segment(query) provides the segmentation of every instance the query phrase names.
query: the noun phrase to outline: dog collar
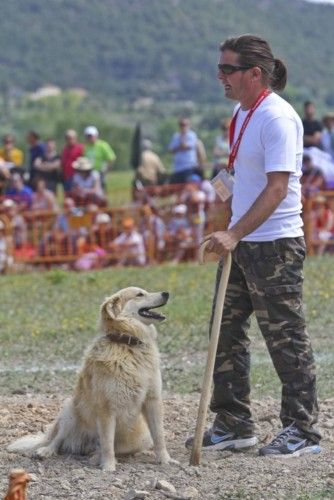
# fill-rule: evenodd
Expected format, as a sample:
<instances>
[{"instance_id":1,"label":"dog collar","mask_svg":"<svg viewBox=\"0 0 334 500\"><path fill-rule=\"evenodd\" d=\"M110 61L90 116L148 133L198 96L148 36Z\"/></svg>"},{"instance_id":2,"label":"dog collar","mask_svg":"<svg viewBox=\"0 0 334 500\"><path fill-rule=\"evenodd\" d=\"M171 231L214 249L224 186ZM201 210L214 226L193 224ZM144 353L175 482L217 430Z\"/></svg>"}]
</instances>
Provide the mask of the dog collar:
<instances>
[{"instance_id":1,"label":"dog collar","mask_svg":"<svg viewBox=\"0 0 334 500\"><path fill-rule=\"evenodd\" d=\"M106 338L112 342L120 343L125 344L131 346L143 346L145 345L143 341L142 342L139 338L123 333L117 332L113 332L106 335Z\"/></svg>"}]
</instances>

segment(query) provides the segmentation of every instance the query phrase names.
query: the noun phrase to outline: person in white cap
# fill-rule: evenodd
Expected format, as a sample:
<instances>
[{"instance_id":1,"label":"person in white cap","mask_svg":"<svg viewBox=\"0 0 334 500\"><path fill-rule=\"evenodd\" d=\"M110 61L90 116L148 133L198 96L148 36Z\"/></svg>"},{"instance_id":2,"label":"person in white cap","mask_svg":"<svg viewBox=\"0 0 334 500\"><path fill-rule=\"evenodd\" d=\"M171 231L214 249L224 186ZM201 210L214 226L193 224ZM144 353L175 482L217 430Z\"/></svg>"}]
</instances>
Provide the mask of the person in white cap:
<instances>
[{"instance_id":1,"label":"person in white cap","mask_svg":"<svg viewBox=\"0 0 334 500\"><path fill-rule=\"evenodd\" d=\"M104 185L104 177L107 171L111 169L113 164L116 159L115 153L111 147L106 141L99 139L99 134L98 129L94 126L87 126L84 131L85 139L85 143L84 156L87 157L91 161L93 170L99 172L101 176L102 185Z\"/></svg>"},{"instance_id":2,"label":"person in white cap","mask_svg":"<svg viewBox=\"0 0 334 500\"><path fill-rule=\"evenodd\" d=\"M80 157L72 164L75 171L73 178L72 191L73 195L82 203L94 203L98 205L103 205L106 201L101 184L100 176L98 172L93 170L92 163L87 157Z\"/></svg>"}]
</instances>

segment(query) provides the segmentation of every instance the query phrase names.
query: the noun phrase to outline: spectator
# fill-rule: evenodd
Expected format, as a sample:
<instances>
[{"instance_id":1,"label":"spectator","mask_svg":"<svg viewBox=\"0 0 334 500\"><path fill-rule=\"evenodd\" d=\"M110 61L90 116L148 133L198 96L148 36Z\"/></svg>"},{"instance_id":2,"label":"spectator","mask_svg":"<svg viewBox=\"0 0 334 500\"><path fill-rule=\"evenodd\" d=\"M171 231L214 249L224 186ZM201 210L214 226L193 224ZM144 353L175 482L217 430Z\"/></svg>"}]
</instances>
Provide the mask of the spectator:
<instances>
[{"instance_id":1,"label":"spectator","mask_svg":"<svg viewBox=\"0 0 334 500\"><path fill-rule=\"evenodd\" d=\"M182 183L186 183L189 177L194 173L198 173L198 165L197 150L198 138L195 132L190 129L190 121L186 118L181 118L179 121L180 132L174 134L169 145L169 152L174 155L173 166L173 173L170 180L170 183L175 184Z\"/></svg>"},{"instance_id":2,"label":"spectator","mask_svg":"<svg viewBox=\"0 0 334 500\"><path fill-rule=\"evenodd\" d=\"M27 133L26 139L30 147L30 153L28 169L29 171L29 183L30 187L34 187L35 178L37 174L35 166L37 160L37 164L42 161L45 153L45 146L40 140L39 134L35 131L32 130Z\"/></svg>"},{"instance_id":3,"label":"spectator","mask_svg":"<svg viewBox=\"0 0 334 500\"><path fill-rule=\"evenodd\" d=\"M4 274L13 264L13 259L11 255L11 242L10 238L6 234L6 230L5 223L0 219L0 274Z\"/></svg>"},{"instance_id":4,"label":"spectator","mask_svg":"<svg viewBox=\"0 0 334 500\"><path fill-rule=\"evenodd\" d=\"M131 266L144 266L146 262L145 246L143 237L136 229L134 220L130 217L123 219L122 225L123 227L123 232L112 241L109 248L115 253L115 257L118 265Z\"/></svg>"},{"instance_id":5,"label":"spectator","mask_svg":"<svg viewBox=\"0 0 334 500\"><path fill-rule=\"evenodd\" d=\"M323 255L329 245L334 243L329 241L334 239L334 214L327 204L327 199L323 196L317 196L313 213L314 224L315 234L315 238L320 240L320 244L318 245L317 252L318 255Z\"/></svg>"},{"instance_id":6,"label":"spectator","mask_svg":"<svg viewBox=\"0 0 334 500\"><path fill-rule=\"evenodd\" d=\"M166 170L159 157L156 153L152 151L152 142L146 138L142 143L141 163L136 172L136 180L140 181L143 186L156 185L160 183L165 179L166 175Z\"/></svg>"},{"instance_id":7,"label":"spectator","mask_svg":"<svg viewBox=\"0 0 334 500\"><path fill-rule=\"evenodd\" d=\"M180 262L185 255L187 251L194 243L191 225L187 216L187 206L184 204L177 204L172 211L172 217L168 223L165 235L165 239L169 250L172 256L172 264L176 264Z\"/></svg>"},{"instance_id":8,"label":"spectator","mask_svg":"<svg viewBox=\"0 0 334 500\"><path fill-rule=\"evenodd\" d=\"M33 193L32 210L57 211L58 207L57 201L54 193L50 190L46 188L46 183L44 179L36 179L36 192Z\"/></svg>"},{"instance_id":9,"label":"spectator","mask_svg":"<svg viewBox=\"0 0 334 500\"><path fill-rule=\"evenodd\" d=\"M323 118L324 129L321 135L321 145L323 150L330 155L333 162L334 162L334 113L327 113Z\"/></svg>"},{"instance_id":10,"label":"spectator","mask_svg":"<svg viewBox=\"0 0 334 500\"><path fill-rule=\"evenodd\" d=\"M311 101L306 101L304 104L304 116L302 120L303 125L304 129L304 147L317 147L321 149L321 139L322 125L320 121L315 119L316 109L314 103Z\"/></svg>"},{"instance_id":11,"label":"spectator","mask_svg":"<svg viewBox=\"0 0 334 500\"><path fill-rule=\"evenodd\" d=\"M70 192L72 188L72 185L74 173L73 162L77 160L77 158L84 155L84 145L78 142L77 135L76 131L72 129L68 129L65 134L65 139L66 143L63 149L61 156L61 173L62 181L65 193Z\"/></svg>"},{"instance_id":12,"label":"spectator","mask_svg":"<svg viewBox=\"0 0 334 500\"><path fill-rule=\"evenodd\" d=\"M139 232L143 235L146 248L149 248L152 243L157 250L158 254L159 254L164 250L165 246L165 241L164 237L166 229L166 225L162 219L158 214L156 209L145 203L141 209L142 216L139 225Z\"/></svg>"},{"instance_id":13,"label":"spectator","mask_svg":"<svg viewBox=\"0 0 334 500\"><path fill-rule=\"evenodd\" d=\"M85 157L79 157L73 164L73 168L75 169L75 173L73 177L72 190L73 195L77 199L79 204L83 204L94 203L100 206L106 203L106 199L103 192L99 172L93 169L91 161Z\"/></svg>"},{"instance_id":14,"label":"spectator","mask_svg":"<svg viewBox=\"0 0 334 500\"><path fill-rule=\"evenodd\" d=\"M204 235L205 217L205 205L206 197L205 193L201 189L201 182L199 178L199 182L194 182L187 185L183 191L180 196L180 202L186 204L187 208L188 217L192 230L192 236L195 244L199 246L202 240Z\"/></svg>"},{"instance_id":15,"label":"spectator","mask_svg":"<svg viewBox=\"0 0 334 500\"><path fill-rule=\"evenodd\" d=\"M312 159L309 155L305 154L303 156L302 175L301 179L302 189L302 195L306 196L311 193L324 189L325 189L326 185L325 178L320 168L314 166Z\"/></svg>"},{"instance_id":16,"label":"spectator","mask_svg":"<svg viewBox=\"0 0 334 500\"><path fill-rule=\"evenodd\" d=\"M35 172L34 185L35 190L36 188L37 178L44 179L47 189L55 193L57 189L57 185L60 175L60 157L56 150L56 143L54 139L48 138L45 144L45 148L43 156L35 159L34 165Z\"/></svg>"},{"instance_id":17,"label":"spectator","mask_svg":"<svg viewBox=\"0 0 334 500\"><path fill-rule=\"evenodd\" d=\"M19 149L14 146L14 136L11 134L6 134L3 138L3 146L0 150L0 158L3 159L6 165L10 169L17 169L17 168L21 169L23 165L23 152Z\"/></svg>"},{"instance_id":18,"label":"spectator","mask_svg":"<svg viewBox=\"0 0 334 500\"><path fill-rule=\"evenodd\" d=\"M5 216L7 216L12 231L14 248L19 249L23 247L27 244L28 238L27 229L27 225L25 220L23 216L19 212L18 205L11 199L5 199L2 205L4 212Z\"/></svg>"},{"instance_id":19,"label":"spectator","mask_svg":"<svg viewBox=\"0 0 334 500\"><path fill-rule=\"evenodd\" d=\"M89 126L85 128L84 133L86 141L84 152L84 156L88 158L91 161L93 170L97 171L101 175L101 180L103 187L105 184L105 175L107 171L111 169L113 164L116 159L116 155L111 147L106 141L99 139L99 132L95 126Z\"/></svg>"},{"instance_id":20,"label":"spectator","mask_svg":"<svg viewBox=\"0 0 334 500\"><path fill-rule=\"evenodd\" d=\"M213 164L213 168L211 178L214 178L219 172L223 168L227 168L228 164L229 152L229 130L231 119L223 119L220 124L221 134L216 137L213 153L214 159Z\"/></svg>"},{"instance_id":21,"label":"spectator","mask_svg":"<svg viewBox=\"0 0 334 500\"><path fill-rule=\"evenodd\" d=\"M98 246L103 248L107 248L111 242L115 237L114 230L111 217L108 213L102 213L97 213L95 219L92 230L94 237L95 242Z\"/></svg>"},{"instance_id":22,"label":"spectator","mask_svg":"<svg viewBox=\"0 0 334 500\"><path fill-rule=\"evenodd\" d=\"M24 184L21 175L18 173L14 173L11 175L10 184L7 190L6 188L5 194L6 198L12 199L18 204L21 209L30 209L32 204L32 199L33 193L32 189Z\"/></svg>"}]
</instances>

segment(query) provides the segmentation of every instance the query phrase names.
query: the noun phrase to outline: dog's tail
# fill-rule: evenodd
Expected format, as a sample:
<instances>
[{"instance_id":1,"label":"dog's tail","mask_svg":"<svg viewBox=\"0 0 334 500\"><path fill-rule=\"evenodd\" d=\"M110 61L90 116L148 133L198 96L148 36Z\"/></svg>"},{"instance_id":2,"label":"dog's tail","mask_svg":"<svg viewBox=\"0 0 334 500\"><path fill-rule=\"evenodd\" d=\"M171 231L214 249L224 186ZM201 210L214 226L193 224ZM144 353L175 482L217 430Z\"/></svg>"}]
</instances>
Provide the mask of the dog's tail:
<instances>
[{"instance_id":1,"label":"dog's tail","mask_svg":"<svg viewBox=\"0 0 334 500\"><path fill-rule=\"evenodd\" d=\"M47 444L49 440L49 435L41 432L34 435L27 435L20 438L8 445L7 450L9 452L27 454L34 452L38 448Z\"/></svg>"}]
</instances>

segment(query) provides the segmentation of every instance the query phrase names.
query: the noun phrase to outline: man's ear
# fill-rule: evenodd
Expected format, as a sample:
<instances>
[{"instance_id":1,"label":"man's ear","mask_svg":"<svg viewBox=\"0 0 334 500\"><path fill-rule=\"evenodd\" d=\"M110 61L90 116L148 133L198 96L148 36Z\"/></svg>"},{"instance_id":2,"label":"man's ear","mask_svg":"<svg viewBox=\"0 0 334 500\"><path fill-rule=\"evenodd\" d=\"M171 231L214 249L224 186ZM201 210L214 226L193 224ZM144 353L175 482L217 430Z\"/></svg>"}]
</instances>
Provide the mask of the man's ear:
<instances>
[{"instance_id":1,"label":"man's ear","mask_svg":"<svg viewBox=\"0 0 334 500\"><path fill-rule=\"evenodd\" d=\"M102 313L103 313L108 317L112 319L115 319L120 313L122 308L121 307L121 300L119 296L115 295L106 299L101 308Z\"/></svg>"}]
</instances>

